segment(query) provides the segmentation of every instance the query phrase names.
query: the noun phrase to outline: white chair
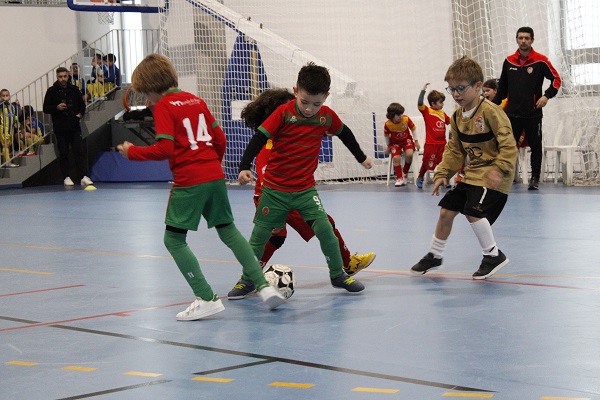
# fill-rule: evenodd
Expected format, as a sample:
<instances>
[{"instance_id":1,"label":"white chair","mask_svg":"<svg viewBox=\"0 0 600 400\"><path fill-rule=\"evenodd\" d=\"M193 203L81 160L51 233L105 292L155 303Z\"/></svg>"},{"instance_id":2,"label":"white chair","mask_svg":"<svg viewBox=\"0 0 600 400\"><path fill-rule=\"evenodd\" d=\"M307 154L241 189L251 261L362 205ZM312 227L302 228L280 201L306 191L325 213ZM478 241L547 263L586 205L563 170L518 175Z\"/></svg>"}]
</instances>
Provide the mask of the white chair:
<instances>
[{"instance_id":1,"label":"white chair","mask_svg":"<svg viewBox=\"0 0 600 400\"><path fill-rule=\"evenodd\" d=\"M552 171L554 175L554 183L558 183L558 176L560 172L563 183L567 185L572 185L574 170L573 168L575 152L582 150L578 144L582 130L581 123L578 123L574 112L566 112L559 122L557 131L554 137L552 145L543 145L542 171L542 175L546 181L550 171L545 167L548 160L548 153L555 153L554 162L554 171ZM571 129L574 131L573 138L569 144L561 144L561 137L567 137L567 129Z\"/></svg>"}]
</instances>

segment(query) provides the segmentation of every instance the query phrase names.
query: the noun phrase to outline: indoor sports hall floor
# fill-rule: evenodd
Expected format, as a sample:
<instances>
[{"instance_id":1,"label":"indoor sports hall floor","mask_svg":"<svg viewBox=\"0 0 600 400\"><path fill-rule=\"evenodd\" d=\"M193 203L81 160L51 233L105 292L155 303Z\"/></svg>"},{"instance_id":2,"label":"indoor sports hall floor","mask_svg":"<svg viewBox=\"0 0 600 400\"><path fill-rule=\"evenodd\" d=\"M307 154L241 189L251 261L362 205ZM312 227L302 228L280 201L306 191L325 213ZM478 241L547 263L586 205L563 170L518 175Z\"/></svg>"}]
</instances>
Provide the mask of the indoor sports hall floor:
<instances>
[{"instance_id":1,"label":"indoor sports hall floor","mask_svg":"<svg viewBox=\"0 0 600 400\"><path fill-rule=\"evenodd\" d=\"M225 311L203 321L177 322L174 315L187 307L194 297L163 245L163 217L169 193L169 184L99 184L96 191L58 187L0 190L0 399L324 399L392 399L429 400L459 398L506 400L600 399L600 188L579 188L545 183L539 192L528 192L523 184L516 184L503 213L494 226L497 243L512 261L489 281L473 281L471 277L481 259L478 243L464 217L457 218L446 252L443 270L415 278L407 270L426 253L438 214L437 199L424 189L386 187L384 183L318 186L326 209L335 219L352 252L377 252L377 260L357 276L368 288L358 297L333 289L316 239L306 244L295 232L271 261L292 266L299 284L292 299L275 311L267 311L256 297L237 301L224 300ZM238 279L241 268L213 231L204 228L189 235L189 241L215 291L224 297ZM252 188L231 186L229 192L238 228L249 238L253 213Z\"/></svg>"}]
</instances>

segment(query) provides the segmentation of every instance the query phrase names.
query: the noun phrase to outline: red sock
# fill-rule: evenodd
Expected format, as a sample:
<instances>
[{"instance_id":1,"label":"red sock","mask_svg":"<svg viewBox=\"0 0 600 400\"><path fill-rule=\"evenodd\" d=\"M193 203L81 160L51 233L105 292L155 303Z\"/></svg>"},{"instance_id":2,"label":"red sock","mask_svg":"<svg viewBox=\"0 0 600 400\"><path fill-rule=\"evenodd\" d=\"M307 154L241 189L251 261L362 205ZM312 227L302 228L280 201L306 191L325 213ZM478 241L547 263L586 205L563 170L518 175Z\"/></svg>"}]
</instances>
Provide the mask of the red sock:
<instances>
[{"instance_id":1,"label":"red sock","mask_svg":"<svg viewBox=\"0 0 600 400\"><path fill-rule=\"evenodd\" d=\"M272 241L268 241L265 246L265 248L262 256L260 260L261 267L263 267L264 268L276 250L278 250L278 247L277 247L270 242Z\"/></svg>"},{"instance_id":2,"label":"red sock","mask_svg":"<svg viewBox=\"0 0 600 400\"><path fill-rule=\"evenodd\" d=\"M334 233L335 235L338 239L339 244L342 258L344 267L348 266L350 262L350 257L351 257L349 249L346 246L341 234L338 229L334 229Z\"/></svg>"},{"instance_id":3,"label":"red sock","mask_svg":"<svg viewBox=\"0 0 600 400\"><path fill-rule=\"evenodd\" d=\"M403 169L403 174L407 176L412 162L405 162Z\"/></svg>"},{"instance_id":4,"label":"red sock","mask_svg":"<svg viewBox=\"0 0 600 400\"><path fill-rule=\"evenodd\" d=\"M401 179L402 177L402 167L400 166L394 166L394 169L397 179Z\"/></svg>"}]
</instances>

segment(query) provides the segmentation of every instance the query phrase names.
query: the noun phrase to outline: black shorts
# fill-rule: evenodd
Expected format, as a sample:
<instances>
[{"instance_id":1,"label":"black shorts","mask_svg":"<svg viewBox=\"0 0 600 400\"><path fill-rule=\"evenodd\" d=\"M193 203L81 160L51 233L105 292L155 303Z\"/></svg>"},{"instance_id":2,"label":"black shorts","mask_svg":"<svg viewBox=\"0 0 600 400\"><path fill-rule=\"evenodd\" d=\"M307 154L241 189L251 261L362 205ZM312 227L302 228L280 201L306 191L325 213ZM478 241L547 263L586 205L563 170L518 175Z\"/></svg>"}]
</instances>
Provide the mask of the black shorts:
<instances>
[{"instance_id":1,"label":"black shorts","mask_svg":"<svg viewBox=\"0 0 600 400\"><path fill-rule=\"evenodd\" d=\"M475 186L460 182L456 186L446 193L439 203L439 206L445 209L458 212L468 216L479 218L485 218L489 221L490 225L494 223L502 211L507 201L508 195L491 189L479 186Z\"/></svg>"}]
</instances>

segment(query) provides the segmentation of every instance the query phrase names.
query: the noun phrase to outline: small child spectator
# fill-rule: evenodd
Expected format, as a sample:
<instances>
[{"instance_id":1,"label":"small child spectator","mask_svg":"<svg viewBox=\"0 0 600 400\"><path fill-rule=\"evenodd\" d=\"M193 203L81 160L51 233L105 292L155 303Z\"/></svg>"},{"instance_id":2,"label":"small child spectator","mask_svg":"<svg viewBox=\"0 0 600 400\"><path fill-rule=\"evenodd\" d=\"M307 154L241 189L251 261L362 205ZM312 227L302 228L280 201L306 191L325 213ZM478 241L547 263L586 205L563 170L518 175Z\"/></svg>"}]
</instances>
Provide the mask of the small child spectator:
<instances>
[{"instance_id":1,"label":"small child spectator","mask_svg":"<svg viewBox=\"0 0 600 400\"><path fill-rule=\"evenodd\" d=\"M84 101L87 102L90 97L84 77L80 75L79 67L78 63L73 62L71 65L69 73L70 77L71 84L77 87L81 91Z\"/></svg>"},{"instance_id":2,"label":"small child spectator","mask_svg":"<svg viewBox=\"0 0 600 400\"><path fill-rule=\"evenodd\" d=\"M98 99L104 97L104 81L105 71L104 66L102 62L102 55L97 52L92 60L92 70L90 79L87 85L88 92L92 99Z\"/></svg>"},{"instance_id":3,"label":"small child spectator","mask_svg":"<svg viewBox=\"0 0 600 400\"><path fill-rule=\"evenodd\" d=\"M18 148L19 123L18 118L20 111L20 107L18 101L10 103L10 92L7 88L0 90L0 144L2 156L2 165L9 168L14 168L20 166L12 162L12 157L15 153L15 146L14 141L18 141L16 145Z\"/></svg>"},{"instance_id":4,"label":"small child spectator","mask_svg":"<svg viewBox=\"0 0 600 400\"><path fill-rule=\"evenodd\" d=\"M427 95L427 99L431 107L427 107L423 102L427 87L430 83L426 83L421 90L418 100L418 108L424 119L426 130L426 137L424 147L422 163L417 180L417 188L423 188L424 176L427 171L433 171L441 161L446 143L446 127L450 122L450 118L443 110L445 95L439 91L433 90Z\"/></svg>"},{"instance_id":5,"label":"small child spectator","mask_svg":"<svg viewBox=\"0 0 600 400\"><path fill-rule=\"evenodd\" d=\"M414 150L420 150L420 146L418 142L411 133L415 131L416 127L413 122L408 116L404 115L405 109L400 103L391 103L387 109L386 118L388 118L384 125L384 137L387 145L386 154L391 154L395 173L397 178L395 185L397 187L406 185L408 181L407 177L412 161ZM404 166L401 166L401 160L402 152L404 152L405 158Z\"/></svg>"},{"instance_id":6,"label":"small child spectator","mask_svg":"<svg viewBox=\"0 0 600 400\"><path fill-rule=\"evenodd\" d=\"M483 259L477 271L472 275L473 279L487 279L508 263L508 258L498 248L491 227L500 214L506 203L514 175L517 151L509 118L501 109L480 95L483 78L483 73L479 64L468 57L463 57L454 62L448 69L445 78L449 85L447 89L459 107L453 115L448 143L445 149L442 160L435 173L432 194L439 195L440 190L463 164L467 155L471 157L465 171L465 178L445 194L439 204L441 210L429 251L420 261L411 268L411 273L420 275L440 267L447 241L452 229L454 218L460 213L465 215L482 249Z\"/></svg>"},{"instance_id":7,"label":"small child spectator","mask_svg":"<svg viewBox=\"0 0 600 400\"><path fill-rule=\"evenodd\" d=\"M112 90L116 87L121 87L121 73L119 69L115 64L117 59L115 55L110 53L102 58L104 63L104 73L105 71L104 80L104 92L106 93Z\"/></svg>"},{"instance_id":8,"label":"small child spectator","mask_svg":"<svg viewBox=\"0 0 600 400\"><path fill-rule=\"evenodd\" d=\"M44 142L45 130L43 124L39 119L34 116L35 112L31 105L24 106L19 120L21 124L20 137L20 143L22 151L28 150L24 155L31 156L36 154L40 145Z\"/></svg>"}]
</instances>

